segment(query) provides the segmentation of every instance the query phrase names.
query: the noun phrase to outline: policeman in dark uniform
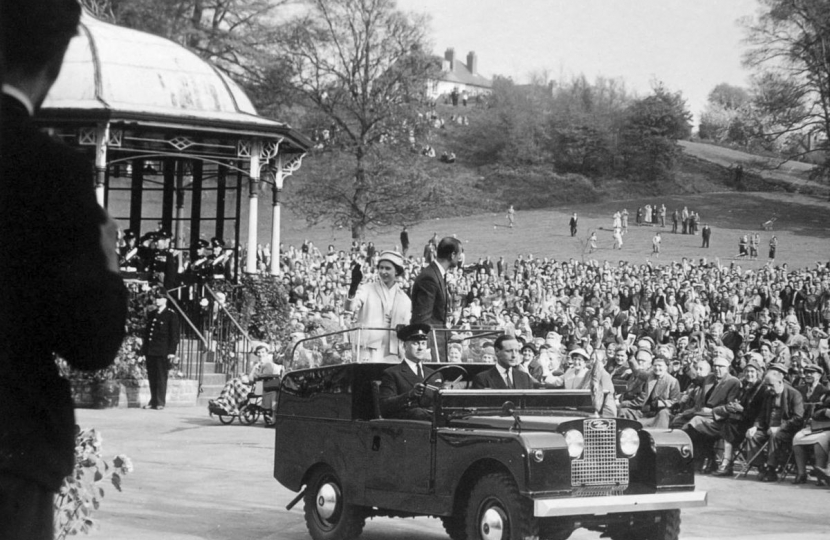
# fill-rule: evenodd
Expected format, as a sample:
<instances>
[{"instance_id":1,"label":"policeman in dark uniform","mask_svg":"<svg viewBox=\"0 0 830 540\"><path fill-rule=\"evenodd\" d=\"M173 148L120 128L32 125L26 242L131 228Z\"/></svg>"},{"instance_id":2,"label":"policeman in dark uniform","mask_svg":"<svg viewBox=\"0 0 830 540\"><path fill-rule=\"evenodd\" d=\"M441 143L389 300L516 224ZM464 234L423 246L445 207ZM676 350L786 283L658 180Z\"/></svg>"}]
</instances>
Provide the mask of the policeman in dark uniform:
<instances>
[{"instance_id":1,"label":"policeman in dark uniform","mask_svg":"<svg viewBox=\"0 0 830 540\"><path fill-rule=\"evenodd\" d=\"M156 308L149 316L145 332L141 355L145 357L151 396L150 402L143 408L162 410L166 404L167 379L171 361L175 358L180 336L180 329L178 317L174 312L167 307L167 299L160 291L155 294L155 304Z\"/></svg>"}]
</instances>

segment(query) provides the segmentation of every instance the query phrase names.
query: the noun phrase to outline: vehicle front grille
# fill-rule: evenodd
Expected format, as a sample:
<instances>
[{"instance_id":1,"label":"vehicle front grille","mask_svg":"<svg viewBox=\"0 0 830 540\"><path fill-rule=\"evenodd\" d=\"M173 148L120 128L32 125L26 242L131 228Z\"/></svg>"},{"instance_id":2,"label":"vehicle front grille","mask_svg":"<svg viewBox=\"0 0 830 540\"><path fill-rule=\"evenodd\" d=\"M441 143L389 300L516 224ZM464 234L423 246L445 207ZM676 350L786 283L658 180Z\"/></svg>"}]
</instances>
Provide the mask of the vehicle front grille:
<instances>
[{"instance_id":1,"label":"vehicle front grille","mask_svg":"<svg viewBox=\"0 0 830 540\"><path fill-rule=\"evenodd\" d=\"M586 419L583 423L584 449L582 456L571 463L571 482L573 487L588 486L629 485L629 463L627 459L617 457L617 438L616 421L612 419Z\"/></svg>"}]
</instances>

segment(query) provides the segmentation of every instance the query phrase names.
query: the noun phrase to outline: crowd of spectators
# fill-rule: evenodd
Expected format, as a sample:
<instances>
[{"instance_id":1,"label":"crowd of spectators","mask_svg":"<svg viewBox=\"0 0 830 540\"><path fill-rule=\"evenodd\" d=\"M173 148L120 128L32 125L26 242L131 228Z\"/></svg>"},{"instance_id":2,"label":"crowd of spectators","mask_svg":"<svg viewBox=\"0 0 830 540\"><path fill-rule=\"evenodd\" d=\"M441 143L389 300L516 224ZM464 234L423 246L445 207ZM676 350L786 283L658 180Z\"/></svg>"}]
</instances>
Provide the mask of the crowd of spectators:
<instances>
[{"instance_id":1,"label":"crowd of spectators","mask_svg":"<svg viewBox=\"0 0 830 540\"><path fill-rule=\"evenodd\" d=\"M591 362L602 364L615 382L619 415L638 419L649 425L683 428L693 437L703 472L733 473L732 462L746 438L746 453L765 447L774 450L758 458L762 479L775 479L795 437L799 484L806 479L805 445L815 452L816 475L826 470L830 432L824 438L806 428L813 413L826 417L824 388L830 368L827 333L830 322L830 263L797 270L769 264L757 269L687 260L659 265L567 260L561 261L527 254L510 261L488 257L447 271L449 298L448 361L493 361L492 337L502 332L517 335L525 347L525 365L541 383L566 380L576 358L577 370L590 369ZM345 309L354 264L361 266L364 282L375 280L378 252L365 244L355 244L348 251L329 246L325 254L307 246L283 251L283 280L290 294L292 334L300 337L353 327L354 315ZM428 260L410 255L398 280L405 292ZM304 359L293 367L325 362L325 353L303 351ZM717 440L726 440L727 451L719 469L711 449ZM586 351L590 360L583 364L575 350Z\"/></svg>"}]
</instances>

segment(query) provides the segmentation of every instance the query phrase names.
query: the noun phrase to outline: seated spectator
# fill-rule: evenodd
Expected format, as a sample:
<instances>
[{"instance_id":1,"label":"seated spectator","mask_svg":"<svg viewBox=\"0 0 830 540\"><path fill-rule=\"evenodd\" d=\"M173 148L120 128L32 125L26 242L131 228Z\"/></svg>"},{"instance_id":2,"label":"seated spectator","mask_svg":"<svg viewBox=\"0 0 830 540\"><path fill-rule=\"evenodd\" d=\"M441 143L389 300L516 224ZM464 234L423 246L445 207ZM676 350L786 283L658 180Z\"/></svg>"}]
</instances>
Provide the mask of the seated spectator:
<instances>
[{"instance_id":1,"label":"seated spectator","mask_svg":"<svg viewBox=\"0 0 830 540\"><path fill-rule=\"evenodd\" d=\"M239 410L247 401L256 379L283 374L283 367L275 364L270 356L268 346L261 344L254 349L255 360L248 373L228 381L217 398L209 401L209 410L218 414L233 415L239 414Z\"/></svg>"},{"instance_id":2,"label":"seated spectator","mask_svg":"<svg viewBox=\"0 0 830 540\"><path fill-rule=\"evenodd\" d=\"M802 394L785 382L786 369L780 364L772 363L764 379L764 383L767 393L756 421L757 426L751 427L747 433L749 444L748 449L750 456L754 456L765 443L769 443L766 460L761 465L759 480L763 482L773 482L778 480L777 468L787 457L786 453L795 434L803 426L804 408Z\"/></svg>"},{"instance_id":3,"label":"seated spectator","mask_svg":"<svg viewBox=\"0 0 830 540\"><path fill-rule=\"evenodd\" d=\"M739 447L745 439L747 431L752 425L759 412L765 396L765 388L760 381L763 371L759 364L760 356L756 353L752 353L744 368L740 394L738 400L716 407L713 411L713 416L722 418L720 435L724 442L723 458L717 470L713 474L717 476L729 476L733 475L734 449Z\"/></svg>"},{"instance_id":4,"label":"seated spectator","mask_svg":"<svg viewBox=\"0 0 830 540\"><path fill-rule=\"evenodd\" d=\"M635 376L641 378L644 382L638 395L632 400L621 402L618 413L620 417L639 421L645 427L669 428L670 410L680 396L679 384L676 379L669 374L666 358L660 354L653 358L650 371L641 369Z\"/></svg>"},{"instance_id":5,"label":"seated spectator","mask_svg":"<svg viewBox=\"0 0 830 540\"><path fill-rule=\"evenodd\" d=\"M810 418L809 425L795 435L793 442L793 451L797 469L797 473L793 483L798 484L806 483L807 451L812 448L815 460L814 471L820 482L826 485L830 484L830 470L828 470L828 453L830 453L830 393L825 393L822 400L815 408Z\"/></svg>"},{"instance_id":6,"label":"seated spectator","mask_svg":"<svg viewBox=\"0 0 830 540\"><path fill-rule=\"evenodd\" d=\"M701 408L694 410L694 415L683 427L693 442L696 458L701 461L703 474L711 473L714 468L715 460L713 445L720 437L722 429L722 423L727 419L723 416L715 416L713 412L716 408L736 401L740 393L741 387L740 381L729 373L730 361L725 354L719 354L713 361L713 372L704 380L702 386L704 399Z\"/></svg>"}]
</instances>

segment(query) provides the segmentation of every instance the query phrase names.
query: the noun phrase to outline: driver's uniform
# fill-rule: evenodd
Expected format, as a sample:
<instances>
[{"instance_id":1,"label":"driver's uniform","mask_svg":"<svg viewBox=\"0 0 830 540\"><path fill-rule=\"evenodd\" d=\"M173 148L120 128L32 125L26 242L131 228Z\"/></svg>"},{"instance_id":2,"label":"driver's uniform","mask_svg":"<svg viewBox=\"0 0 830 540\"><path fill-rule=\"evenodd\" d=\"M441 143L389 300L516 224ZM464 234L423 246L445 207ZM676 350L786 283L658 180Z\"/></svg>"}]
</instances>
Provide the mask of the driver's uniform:
<instances>
[{"instance_id":1,"label":"driver's uniform","mask_svg":"<svg viewBox=\"0 0 830 540\"><path fill-rule=\"evenodd\" d=\"M439 386L442 382L440 374L432 378L433 370L421 364L422 376L418 374L418 364L405 358L401 363L386 369L382 374L380 390L380 402L381 414L386 418L412 419L430 421L432 417L432 411L419 406L419 399L410 397L409 393L415 385L429 379L428 384Z\"/></svg>"}]
</instances>

